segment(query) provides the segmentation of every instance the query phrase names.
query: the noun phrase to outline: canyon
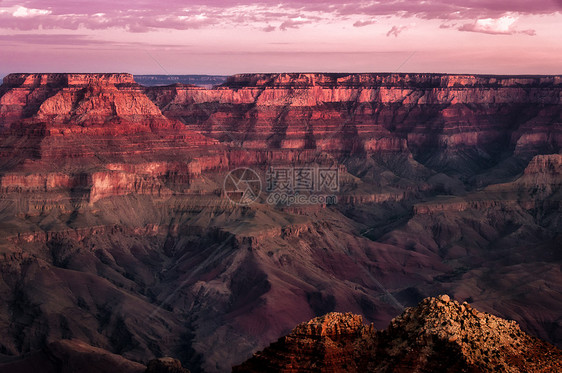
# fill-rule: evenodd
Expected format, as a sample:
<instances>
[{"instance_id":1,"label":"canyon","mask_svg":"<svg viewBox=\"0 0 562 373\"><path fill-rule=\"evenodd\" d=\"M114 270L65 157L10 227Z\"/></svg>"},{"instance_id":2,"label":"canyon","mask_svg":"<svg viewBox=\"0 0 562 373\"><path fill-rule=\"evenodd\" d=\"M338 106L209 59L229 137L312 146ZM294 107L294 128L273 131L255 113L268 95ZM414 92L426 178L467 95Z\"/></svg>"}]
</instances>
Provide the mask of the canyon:
<instances>
[{"instance_id":1,"label":"canyon","mask_svg":"<svg viewBox=\"0 0 562 373\"><path fill-rule=\"evenodd\" d=\"M562 76L484 76L425 74L245 74L228 77L225 83L209 89L185 84L149 87L138 85L131 74L10 74L0 87L0 351L0 364L53 345L70 349L101 349L127 360L135 370L155 357L172 356L193 372L227 372L303 322L331 312L353 312L379 329L422 299L445 293L489 313L517 321L523 331L554 344L562 345L561 203L562 199ZM268 172L275 169L327 169L337 174L336 203L288 205L267 203ZM262 179L262 192L253 204L233 204L225 190L225 180L231 169L250 168Z\"/></svg>"}]
</instances>

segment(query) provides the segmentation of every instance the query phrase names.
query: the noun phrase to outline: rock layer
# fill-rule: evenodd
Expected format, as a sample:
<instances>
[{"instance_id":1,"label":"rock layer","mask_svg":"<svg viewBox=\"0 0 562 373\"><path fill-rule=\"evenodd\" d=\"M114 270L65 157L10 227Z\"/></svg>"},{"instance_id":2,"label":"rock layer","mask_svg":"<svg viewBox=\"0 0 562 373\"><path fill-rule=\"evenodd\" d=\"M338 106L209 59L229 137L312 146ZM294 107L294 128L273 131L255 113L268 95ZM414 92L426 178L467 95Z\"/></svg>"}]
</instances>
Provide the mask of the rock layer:
<instances>
[{"instance_id":1,"label":"rock layer","mask_svg":"<svg viewBox=\"0 0 562 373\"><path fill-rule=\"evenodd\" d=\"M470 173L483 166L490 167L498 158L513 154L525 157L539 149L549 152L558 150L562 141L561 114L562 86L560 77L498 77L425 74L249 74L230 77L222 87L211 90L182 86L152 88L146 92L167 116L180 119L190 128L225 142L250 148L285 149L316 149L333 152L412 153L418 161L434 169Z\"/></svg>"}]
</instances>

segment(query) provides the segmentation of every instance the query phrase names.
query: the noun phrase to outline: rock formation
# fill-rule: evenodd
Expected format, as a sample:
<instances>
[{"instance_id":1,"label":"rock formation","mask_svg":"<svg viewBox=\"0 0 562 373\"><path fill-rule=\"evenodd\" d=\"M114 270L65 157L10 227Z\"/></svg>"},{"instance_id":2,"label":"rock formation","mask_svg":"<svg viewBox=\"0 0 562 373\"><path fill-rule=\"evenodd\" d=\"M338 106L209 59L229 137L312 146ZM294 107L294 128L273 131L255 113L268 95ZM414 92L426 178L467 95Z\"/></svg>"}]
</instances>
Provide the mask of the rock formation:
<instances>
[{"instance_id":1,"label":"rock formation","mask_svg":"<svg viewBox=\"0 0 562 373\"><path fill-rule=\"evenodd\" d=\"M446 292L485 311L516 320L524 331L556 344L562 343L562 324L558 310L562 309L560 160L562 79L558 76L514 77L423 74L247 74L230 77L223 85L210 89L179 84L161 87L142 87L128 74L14 74L6 77L0 89L0 273L0 361L38 352L61 340L77 340L143 364L161 355L176 358L192 372L226 372L303 321L334 311L358 313L377 328L384 327L407 306L417 304L421 299ZM337 171L336 203L278 204L268 202L268 172L274 167ZM246 207L228 200L224 181L229 170L248 166L262 178L260 198Z\"/></svg>"},{"instance_id":2,"label":"rock formation","mask_svg":"<svg viewBox=\"0 0 562 373\"><path fill-rule=\"evenodd\" d=\"M280 339L239 366L234 367L233 372L435 372L551 372L562 370L562 351L521 331L517 324L477 310L465 302L461 304L446 295L435 298L427 298L416 307L406 309L402 315L392 320L386 330L376 331L372 325L364 325L361 317L353 314L331 313L299 325L288 335Z\"/></svg>"},{"instance_id":3,"label":"rock formation","mask_svg":"<svg viewBox=\"0 0 562 373\"><path fill-rule=\"evenodd\" d=\"M149 362L145 373L190 373L189 370L183 368L181 364L178 360L171 358L161 358L157 359L154 359Z\"/></svg>"}]
</instances>

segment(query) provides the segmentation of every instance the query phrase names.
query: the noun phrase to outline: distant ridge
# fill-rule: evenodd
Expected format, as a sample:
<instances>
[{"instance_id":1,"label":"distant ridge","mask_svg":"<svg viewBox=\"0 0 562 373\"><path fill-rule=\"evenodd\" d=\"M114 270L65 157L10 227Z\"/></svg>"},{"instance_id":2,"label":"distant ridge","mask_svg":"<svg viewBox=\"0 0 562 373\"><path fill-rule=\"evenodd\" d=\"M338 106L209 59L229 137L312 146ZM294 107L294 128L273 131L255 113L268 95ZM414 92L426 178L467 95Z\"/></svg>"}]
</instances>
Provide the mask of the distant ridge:
<instances>
[{"instance_id":1,"label":"distant ridge","mask_svg":"<svg viewBox=\"0 0 562 373\"><path fill-rule=\"evenodd\" d=\"M340 78L352 76L357 77L387 77L391 76L406 77L423 77L427 78L446 77L467 77L487 79L490 78L497 80L514 79L542 80L548 84L551 77L555 81L560 81L560 75L508 75L472 74L449 74L427 73L271 73L267 74L251 74L217 75L194 74L188 75L134 75L134 80L139 84L146 86L164 86L176 84L182 84L199 86L207 88L211 88L215 86L224 84L231 85L247 85L253 82L251 78L266 81L273 79L280 76L296 77L301 76L322 76L330 81ZM0 86L7 76L12 74L0 76Z\"/></svg>"},{"instance_id":2,"label":"distant ridge","mask_svg":"<svg viewBox=\"0 0 562 373\"><path fill-rule=\"evenodd\" d=\"M227 80L227 76L217 75L134 75L135 82L145 86L164 86L178 83L183 84L187 84L201 86L207 88L212 88L213 86L222 84Z\"/></svg>"}]
</instances>

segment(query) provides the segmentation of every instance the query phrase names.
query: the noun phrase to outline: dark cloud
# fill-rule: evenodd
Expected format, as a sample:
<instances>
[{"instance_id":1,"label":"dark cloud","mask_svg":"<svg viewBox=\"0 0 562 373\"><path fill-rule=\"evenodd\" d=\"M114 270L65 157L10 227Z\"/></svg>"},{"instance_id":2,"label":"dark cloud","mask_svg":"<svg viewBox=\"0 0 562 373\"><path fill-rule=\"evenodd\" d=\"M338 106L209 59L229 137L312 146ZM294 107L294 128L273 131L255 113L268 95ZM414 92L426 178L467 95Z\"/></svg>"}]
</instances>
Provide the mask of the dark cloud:
<instances>
[{"instance_id":1,"label":"dark cloud","mask_svg":"<svg viewBox=\"0 0 562 373\"><path fill-rule=\"evenodd\" d=\"M386 36L389 37L393 35L393 36L398 37L400 33L407 29L409 27L407 26L394 26L387 32Z\"/></svg>"},{"instance_id":2,"label":"dark cloud","mask_svg":"<svg viewBox=\"0 0 562 373\"><path fill-rule=\"evenodd\" d=\"M377 22L376 20L370 19L372 20L358 21L353 24L354 27L362 27L366 26L371 25Z\"/></svg>"}]
</instances>

